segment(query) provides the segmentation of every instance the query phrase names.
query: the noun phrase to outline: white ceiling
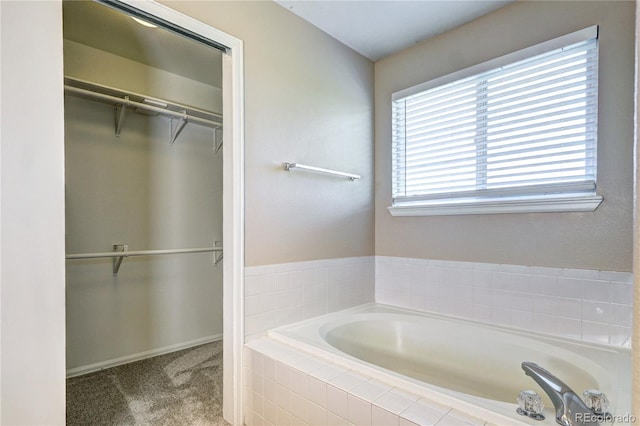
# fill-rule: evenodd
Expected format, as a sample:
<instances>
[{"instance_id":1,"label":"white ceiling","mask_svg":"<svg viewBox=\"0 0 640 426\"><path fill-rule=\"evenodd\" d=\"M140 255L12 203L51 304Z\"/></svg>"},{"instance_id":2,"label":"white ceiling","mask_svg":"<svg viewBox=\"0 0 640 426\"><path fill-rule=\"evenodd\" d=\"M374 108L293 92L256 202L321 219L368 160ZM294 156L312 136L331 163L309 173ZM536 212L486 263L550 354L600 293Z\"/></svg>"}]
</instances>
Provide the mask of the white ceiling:
<instances>
[{"instance_id":1,"label":"white ceiling","mask_svg":"<svg viewBox=\"0 0 640 426\"><path fill-rule=\"evenodd\" d=\"M415 0L411 1L377 0L275 0L276 2L371 60L375 61L402 50L416 43L437 35L470 21L504 6L514 0Z\"/></svg>"}]
</instances>

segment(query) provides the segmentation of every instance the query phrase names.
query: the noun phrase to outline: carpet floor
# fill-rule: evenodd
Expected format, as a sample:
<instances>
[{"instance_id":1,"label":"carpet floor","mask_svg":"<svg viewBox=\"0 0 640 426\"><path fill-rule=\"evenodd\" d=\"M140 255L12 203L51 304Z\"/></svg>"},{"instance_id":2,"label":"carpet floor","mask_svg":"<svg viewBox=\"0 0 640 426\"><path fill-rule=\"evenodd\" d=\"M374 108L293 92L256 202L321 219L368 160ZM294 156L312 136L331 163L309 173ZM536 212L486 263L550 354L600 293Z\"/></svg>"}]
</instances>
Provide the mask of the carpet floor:
<instances>
[{"instance_id":1,"label":"carpet floor","mask_svg":"<svg viewBox=\"0 0 640 426\"><path fill-rule=\"evenodd\" d=\"M68 379L66 392L67 404L66 410L67 420L66 424L87 426L96 425L174 425L217 426L229 425L222 419L222 340L172 353L135 362Z\"/></svg>"}]
</instances>

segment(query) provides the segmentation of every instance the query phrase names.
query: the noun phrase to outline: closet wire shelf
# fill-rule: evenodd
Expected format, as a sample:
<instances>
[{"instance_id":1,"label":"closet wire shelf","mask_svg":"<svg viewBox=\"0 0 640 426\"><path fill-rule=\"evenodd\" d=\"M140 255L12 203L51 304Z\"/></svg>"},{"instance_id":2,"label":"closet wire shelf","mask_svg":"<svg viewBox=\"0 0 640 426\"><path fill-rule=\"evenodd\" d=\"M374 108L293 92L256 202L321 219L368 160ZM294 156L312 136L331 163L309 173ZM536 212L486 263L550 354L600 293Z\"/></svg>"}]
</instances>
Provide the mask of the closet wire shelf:
<instances>
[{"instance_id":1,"label":"closet wire shelf","mask_svg":"<svg viewBox=\"0 0 640 426\"><path fill-rule=\"evenodd\" d=\"M124 258L132 256L149 256L175 254L197 253L206 252L217 252L214 262L216 266L223 258L223 248L217 240L213 247L175 249L151 250L128 251L128 245L124 244L113 244L113 252L82 253L68 254L64 257L68 260L106 258L110 257L113 258L113 274L117 275Z\"/></svg>"},{"instance_id":2,"label":"closet wire shelf","mask_svg":"<svg viewBox=\"0 0 640 426\"><path fill-rule=\"evenodd\" d=\"M171 141L172 145L187 123L193 123L213 128L215 132L215 152L219 152L222 142L222 115L196 108L118 89L70 77L65 77L65 93L70 95L114 105L115 109L115 131L116 137L120 135L127 111L131 108L135 111L142 110L171 118ZM175 119L179 120L174 124Z\"/></svg>"}]
</instances>

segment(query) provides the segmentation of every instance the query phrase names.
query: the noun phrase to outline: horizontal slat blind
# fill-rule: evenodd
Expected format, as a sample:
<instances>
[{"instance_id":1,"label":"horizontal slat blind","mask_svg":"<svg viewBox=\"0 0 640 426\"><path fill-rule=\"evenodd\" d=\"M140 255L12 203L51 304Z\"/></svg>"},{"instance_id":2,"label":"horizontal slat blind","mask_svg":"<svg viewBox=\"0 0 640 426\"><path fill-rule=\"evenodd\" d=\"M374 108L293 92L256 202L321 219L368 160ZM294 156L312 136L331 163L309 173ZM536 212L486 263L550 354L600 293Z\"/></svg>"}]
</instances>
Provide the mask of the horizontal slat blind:
<instances>
[{"instance_id":1,"label":"horizontal slat blind","mask_svg":"<svg viewBox=\"0 0 640 426\"><path fill-rule=\"evenodd\" d=\"M597 37L394 100L392 110L393 136L393 202L469 197L487 197L557 193L594 192L596 172L597 98L598 58Z\"/></svg>"}]
</instances>

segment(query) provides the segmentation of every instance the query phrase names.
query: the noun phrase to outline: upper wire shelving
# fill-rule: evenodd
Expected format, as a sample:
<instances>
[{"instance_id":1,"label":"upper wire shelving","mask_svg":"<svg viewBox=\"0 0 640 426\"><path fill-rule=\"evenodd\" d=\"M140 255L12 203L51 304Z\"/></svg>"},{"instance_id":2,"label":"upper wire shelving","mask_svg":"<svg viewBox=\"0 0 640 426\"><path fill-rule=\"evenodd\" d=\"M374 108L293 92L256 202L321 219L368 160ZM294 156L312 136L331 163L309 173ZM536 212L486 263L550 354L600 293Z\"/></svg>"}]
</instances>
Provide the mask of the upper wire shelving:
<instances>
[{"instance_id":1,"label":"upper wire shelving","mask_svg":"<svg viewBox=\"0 0 640 426\"><path fill-rule=\"evenodd\" d=\"M222 115L194 107L156 98L70 77L65 77L64 93L71 95L104 103L114 105L115 123L115 135L120 136L123 124L128 111L144 112L171 118L171 135L170 142L174 143L176 139L187 123L199 124L214 129L214 151L218 152L222 145Z\"/></svg>"}]
</instances>

